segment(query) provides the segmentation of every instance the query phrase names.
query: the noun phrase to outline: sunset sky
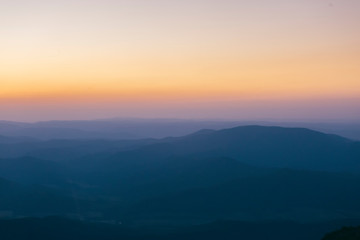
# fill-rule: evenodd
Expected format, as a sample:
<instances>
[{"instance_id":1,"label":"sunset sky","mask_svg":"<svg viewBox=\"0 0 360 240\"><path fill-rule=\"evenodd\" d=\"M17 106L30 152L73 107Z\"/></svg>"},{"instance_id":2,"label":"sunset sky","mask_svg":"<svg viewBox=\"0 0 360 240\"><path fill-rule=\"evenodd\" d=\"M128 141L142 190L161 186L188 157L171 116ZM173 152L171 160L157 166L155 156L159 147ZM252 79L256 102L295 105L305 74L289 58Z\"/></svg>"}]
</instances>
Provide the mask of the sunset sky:
<instances>
[{"instance_id":1,"label":"sunset sky","mask_svg":"<svg viewBox=\"0 0 360 240\"><path fill-rule=\"evenodd\" d=\"M360 0L134 0L0 0L0 120L32 121L56 119L88 119L114 117L253 119L332 119L353 120L360 119Z\"/></svg>"}]
</instances>

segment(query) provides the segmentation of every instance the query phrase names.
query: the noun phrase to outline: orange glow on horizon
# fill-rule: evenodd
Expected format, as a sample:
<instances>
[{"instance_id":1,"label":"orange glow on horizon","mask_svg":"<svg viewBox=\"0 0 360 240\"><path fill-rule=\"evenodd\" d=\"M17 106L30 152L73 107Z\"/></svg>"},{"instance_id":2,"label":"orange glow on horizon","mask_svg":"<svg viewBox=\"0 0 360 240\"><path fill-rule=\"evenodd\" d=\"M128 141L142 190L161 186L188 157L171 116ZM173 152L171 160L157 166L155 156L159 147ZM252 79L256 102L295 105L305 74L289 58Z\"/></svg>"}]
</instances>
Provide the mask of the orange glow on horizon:
<instances>
[{"instance_id":1,"label":"orange glow on horizon","mask_svg":"<svg viewBox=\"0 0 360 240\"><path fill-rule=\"evenodd\" d=\"M251 1L211 0L176 1L137 1L133 0L111 1L48 1L20 0L3 4L0 16L2 37L0 41L0 107L10 104L20 105L55 103L65 108L77 103L89 106L107 102L129 104L159 104L175 102L184 107L193 103L219 101L296 101L312 99L326 100L337 99L360 99L360 20L360 2L355 0L335 1L332 7L322 1L271 1L261 0L256 3Z\"/></svg>"},{"instance_id":2,"label":"orange glow on horizon","mask_svg":"<svg viewBox=\"0 0 360 240\"><path fill-rule=\"evenodd\" d=\"M230 58L226 61L218 61L218 56L213 56L209 59L197 59L190 61L176 59L172 62L159 61L153 62L140 61L125 63L119 65L112 62L100 63L96 61L90 64L79 63L74 67L67 69L57 65L51 65L46 69L30 72L18 72L14 70L2 71L2 87L0 91L0 99L62 99L66 102L68 98L74 100L78 99L135 98L143 99L160 98L209 98L213 97L246 98L282 98L286 97L305 98L310 96L329 97L354 97L360 95L360 71L358 67L360 63L360 57L343 53L316 52L310 55L266 57L262 59Z\"/></svg>"}]
</instances>

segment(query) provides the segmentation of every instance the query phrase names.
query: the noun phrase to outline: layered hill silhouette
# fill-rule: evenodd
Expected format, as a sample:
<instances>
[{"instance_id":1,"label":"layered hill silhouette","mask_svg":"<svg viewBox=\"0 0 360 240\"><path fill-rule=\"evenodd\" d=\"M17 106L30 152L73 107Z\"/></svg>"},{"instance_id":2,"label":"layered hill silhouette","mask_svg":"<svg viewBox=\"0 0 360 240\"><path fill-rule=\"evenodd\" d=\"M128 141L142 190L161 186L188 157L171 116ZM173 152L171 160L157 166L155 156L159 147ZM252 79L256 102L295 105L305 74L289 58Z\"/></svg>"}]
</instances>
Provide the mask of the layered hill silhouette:
<instances>
[{"instance_id":1,"label":"layered hill silhouette","mask_svg":"<svg viewBox=\"0 0 360 240\"><path fill-rule=\"evenodd\" d=\"M17 158L0 158L0 192L0 215L9 213L15 217L28 216L70 216L91 221L114 221L132 225L186 225L207 223L220 219L226 219L247 221L288 220L307 222L316 221L326 221L337 219L360 218L360 183L360 146L359 142L307 129L257 126L247 126L221 130L203 130L181 137L171 137L160 139L126 140L51 140L21 139L21 141L5 138L0 143L0 150L17 152Z\"/></svg>"},{"instance_id":2,"label":"layered hill silhouette","mask_svg":"<svg viewBox=\"0 0 360 240\"><path fill-rule=\"evenodd\" d=\"M347 138L360 140L360 126L359 122L339 122L332 121L323 122L303 121L291 122L249 121L204 120L166 119L118 119L107 119L83 121L49 121L29 123L22 122L0 121L0 135L22 137L28 137L46 140L53 139L129 139L152 138L163 138L169 136L183 136L205 128L218 130L240 126L254 125L292 127L301 127L339 135Z\"/></svg>"},{"instance_id":3,"label":"layered hill silhouette","mask_svg":"<svg viewBox=\"0 0 360 240\"><path fill-rule=\"evenodd\" d=\"M255 166L279 168L289 168L313 170L346 171L360 171L360 142L353 141L334 135L330 135L306 129L298 128L266 127L258 126L247 126L215 131L203 131L183 137L161 139L156 143L143 146L131 151L120 152L109 158L98 160L99 164L105 166L105 163L113 164L115 168L126 162L130 162L130 164L144 164L149 163L153 166L175 156L216 157L226 157L233 158L241 162Z\"/></svg>"},{"instance_id":4,"label":"layered hill silhouette","mask_svg":"<svg viewBox=\"0 0 360 240\"><path fill-rule=\"evenodd\" d=\"M112 154L117 152L131 149L154 142L154 139L128 140L120 140L98 139L87 140L81 139L67 139L45 140L41 140L28 138L0 137L0 158L17 158L26 156L56 161L69 161L92 154L102 153L103 155L108 154Z\"/></svg>"},{"instance_id":5,"label":"layered hill silhouette","mask_svg":"<svg viewBox=\"0 0 360 240\"><path fill-rule=\"evenodd\" d=\"M265 127L257 126L245 126L222 130L203 130L186 136L160 139L130 140L120 140L116 141L106 140L67 140L31 141L0 143L0 158L10 158L27 156L58 161L68 161L82 158L87 165L96 163L97 158L102 166L104 162L117 161L116 159L129 160L141 160L151 157L151 163L156 165L156 160L177 156L217 157L229 157L250 165L265 167L282 167L302 169L339 171L355 171L360 169L359 163L360 153L360 143L337 136L300 128Z\"/></svg>"}]
</instances>

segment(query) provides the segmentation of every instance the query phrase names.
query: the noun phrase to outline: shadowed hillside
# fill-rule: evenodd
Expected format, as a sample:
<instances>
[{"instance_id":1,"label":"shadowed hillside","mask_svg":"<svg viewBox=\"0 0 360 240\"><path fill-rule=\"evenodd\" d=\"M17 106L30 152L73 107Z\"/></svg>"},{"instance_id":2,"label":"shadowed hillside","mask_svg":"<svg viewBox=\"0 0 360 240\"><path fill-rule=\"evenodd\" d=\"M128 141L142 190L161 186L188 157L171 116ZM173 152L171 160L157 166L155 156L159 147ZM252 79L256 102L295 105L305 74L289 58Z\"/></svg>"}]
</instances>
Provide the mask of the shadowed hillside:
<instances>
[{"instance_id":1,"label":"shadowed hillside","mask_svg":"<svg viewBox=\"0 0 360 240\"><path fill-rule=\"evenodd\" d=\"M320 240L326 231L340 226L346 222L330 222L318 224L302 224L291 222L262 222L256 223L229 221L219 221L209 224L194 226L186 226L176 228L169 226L161 226L153 228L143 227L132 227L124 226L118 222L110 223L93 223L59 218L50 217L46 218L30 218L10 220L0 220L0 238L4 240L22 240L27 239L46 240L50 239L55 240L61 240L65 239L74 240L116 240L120 239L125 240L147 240L151 239L164 240L196 240L200 239L215 240L221 239L228 240L262 240L266 239L287 240Z\"/></svg>"},{"instance_id":2,"label":"shadowed hillside","mask_svg":"<svg viewBox=\"0 0 360 240\"><path fill-rule=\"evenodd\" d=\"M360 238L360 227L343 227L342 229L335 231L331 233L326 234L323 240L359 240Z\"/></svg>"},{"instance_id":3,"label":"shadowed hillside","mask_svg":"<svg viewBox=\"0 0 360 240\"><path fill-rule=\"evenodd\" d=\"M284 220L307 223L323 223L338 219L353 219L360 218L360 160L360 143L337 136L300 128L265 127L261 126L246 126L220 130L203 130L181 137L171 137L160 139L128 140L40 140L2 137L0 148L2 154L16 153L17 158L0 158L0 208L0 216L11 218L49 216L53 215L89 221L94 223L107 222L121 222L127 227L173 228L180 232L172 233L171 239L215 239L228 230L227 236L237 238L242 235L251 239L251 233L244 230L253 228L243 223L218 222L214 225L206 225L220 219L258 223L271 222L261 226L267 231L258 232L255 239L265 239L263 233L268 231L279 239L285 238L277 224L272 230L273 223ZM156 239L169 239L162 229ZM298 225L285 225L292 231L297 231ZM319 233L318 238L334 228ZM236 228L244 229L238 233ZM344 225L336 225L337 229ZM194 229L190 226L199 226Z\"/></svg>"},{"instance_id":4,"label":"shadowed hillside","mask_svg":"<svg viewBox=\"0 0 360 240\"><path fill-rule=\"evenodd\" d=\"M147 162L153 165L164 159L177 156L218 157L227 157L236 159L241 162L252 165L264 167L291 168L315 170L348 171L360 171L360 143L353 141L334 135L330 135L306 129L296 128L267 127L257 126L247 126L215 131L203 131L183 137L162 139L157 143L147 145L136 149L132 151L120 152L107 159L99 159L99 166L104 165L104 161L116 168L126 162L146 165Z\"/></svg>"}]
</instances>

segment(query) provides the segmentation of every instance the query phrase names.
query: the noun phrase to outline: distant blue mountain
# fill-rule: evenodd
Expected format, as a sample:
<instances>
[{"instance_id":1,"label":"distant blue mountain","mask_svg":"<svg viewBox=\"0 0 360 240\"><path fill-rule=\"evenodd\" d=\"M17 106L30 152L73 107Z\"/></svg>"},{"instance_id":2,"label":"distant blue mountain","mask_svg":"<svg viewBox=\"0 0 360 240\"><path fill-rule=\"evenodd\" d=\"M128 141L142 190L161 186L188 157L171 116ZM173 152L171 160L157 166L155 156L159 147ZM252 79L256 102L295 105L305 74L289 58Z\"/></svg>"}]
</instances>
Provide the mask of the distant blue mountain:
<instances>
[{"instance_id":1,"label":"distant blue mountain","mask_svg":"<svg viewBox=\"0 0 360 240\"><path fill-rule=\"evenodd\" d=\"M308 221L342 218L359 218L360 187L360 142L303 128L266 127L261 126L242 126L233 128L220 130L203 130L181 137L169 137L161 139L127 140L63 140L12 142L0 144L0 152L11 151L18 154L17 158L0 158L0 176L9 180L13 184L4 184L5 188L0 189L0 202L6 211L12 211L29 216L46 215L65 215L74 214L86 219L109 220L119 220L127 222L156 221L178 224L183 221L187 223L202 223L222 219L248 220L285 219Z\"/></svg>"},{"instance_id":2,"label":"distant blue mountain","mask_svg":"<svg viewBox=\"0 0 360 240\"><path fill-rule=\"evenodd\" d=\"M131 151L121 152L112 156L113 157L99 160L103 166L107 162L115 167L122 168L122 164L127 162L131 165L142 161L144 165L156 165L158 160L175 156L221 157L233 158L243 163L263 167L289 168L315 170L344 171L360 171L360 142L352 141L335 135L331 135L307 129L301 128L266 127L260 126L245 126L228 129L213 131L202 131L182 137L168 138L161 140L156 143L145 145Z\"/></svg>"}]
</instances>

